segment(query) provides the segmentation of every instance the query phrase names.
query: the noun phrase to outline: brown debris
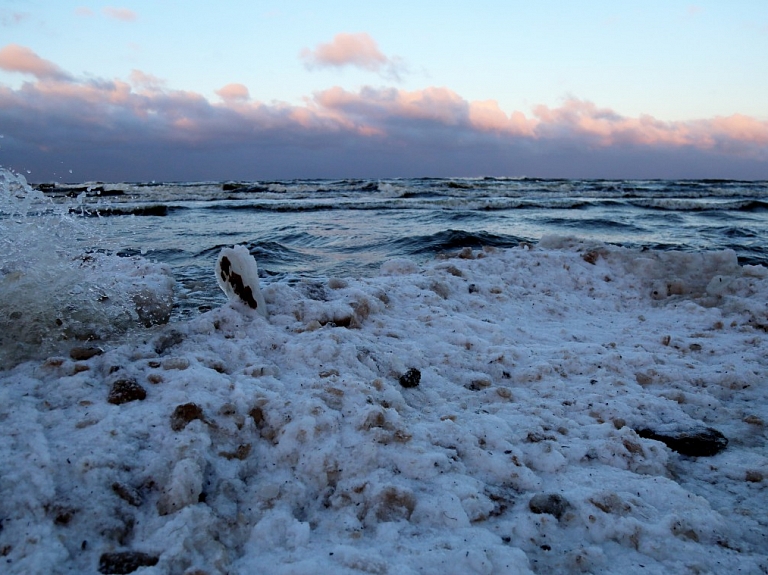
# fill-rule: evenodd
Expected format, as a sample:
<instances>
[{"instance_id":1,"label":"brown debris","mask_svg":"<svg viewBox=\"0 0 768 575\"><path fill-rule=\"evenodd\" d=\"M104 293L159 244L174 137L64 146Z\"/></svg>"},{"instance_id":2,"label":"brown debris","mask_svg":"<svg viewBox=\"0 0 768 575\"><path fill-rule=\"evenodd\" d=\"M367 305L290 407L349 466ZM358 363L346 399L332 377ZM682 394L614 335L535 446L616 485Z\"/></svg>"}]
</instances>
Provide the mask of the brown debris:
<instances>
[{"instance_id":1,"label":"brown debris","mask_svg":"<svg viewBox=\"0 0 768 575\"><path fill-rule=\"evenodd\" d=\"M113 383L108 398L108 402L116 405L120 405L131 401L142 400L146 399L146 390L133 379L119 379Z\"/></svg>"},{"instance_id":2,"label":"brown debris","mask_svg":"<svg viewBox=\"0 0 768 575\"><path fill-rule=\"evenodd\" d=\"M176 407L171 417L171 428L177 432L182 430L192 421L196 419L202 420L204 421L203 409L195 403L180 404Z\"/></svg>"}]
</instances>

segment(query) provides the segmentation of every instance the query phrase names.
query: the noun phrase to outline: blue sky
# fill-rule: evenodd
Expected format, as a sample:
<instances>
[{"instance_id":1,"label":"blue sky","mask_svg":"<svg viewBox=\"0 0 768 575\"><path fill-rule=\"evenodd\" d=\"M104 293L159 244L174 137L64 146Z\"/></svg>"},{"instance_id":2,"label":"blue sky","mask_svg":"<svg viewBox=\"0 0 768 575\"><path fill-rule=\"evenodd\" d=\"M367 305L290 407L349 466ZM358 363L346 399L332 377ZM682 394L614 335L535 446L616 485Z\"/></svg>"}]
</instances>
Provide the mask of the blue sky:
<instances>
[{"instance_id":1,"label":"blue sky","mask_svg":"<svg viewBox=\"0 0 768 575\"><path fill-rule=\"evenodd\" d=\"M757 0L723 2L629 1L544 1L349 2L143 1L110 3L39 0L3 0L0 11L0 164L47 179L61 178L62 162L84 178L121 179L420 175L418 158L425 175L539 175L571 177L768 177L768 2ZM168 158L165 167L156 154L162 149Z\"/></svg>"}]
</instances>

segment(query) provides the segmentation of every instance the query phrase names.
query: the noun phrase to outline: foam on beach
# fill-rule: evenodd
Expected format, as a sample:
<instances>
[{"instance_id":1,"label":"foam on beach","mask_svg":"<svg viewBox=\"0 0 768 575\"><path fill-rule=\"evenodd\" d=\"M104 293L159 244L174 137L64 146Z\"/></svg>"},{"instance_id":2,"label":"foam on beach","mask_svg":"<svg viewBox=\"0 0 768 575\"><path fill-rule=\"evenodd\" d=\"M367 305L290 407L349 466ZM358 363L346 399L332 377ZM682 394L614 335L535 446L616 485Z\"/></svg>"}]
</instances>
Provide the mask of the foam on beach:
<instances>
[{"instance_id":1,"label":"foam on beach","mask_svg":"<svg viewBox=\"0 0 768 575\"><path fill-rule=\"evenodd\" d=\"M399 574L764 572L768 567L768 524L764 515L768 470L766 451L768 334L768 275L763 267L739 266L732 252L696 253L638 251L551 236L536 245L504 250L466 250L424 265L404 258L385 263L379 277L262 284L269 320L232 302L190 320L160 328L86 359L63 354L25 363L0 375L0 451L1 559L7 573L109 571L123 564L144 573ZM679 445L661 438L700 433L715 439L708 455L681 454Z\"/></svg>"}]
</instances>

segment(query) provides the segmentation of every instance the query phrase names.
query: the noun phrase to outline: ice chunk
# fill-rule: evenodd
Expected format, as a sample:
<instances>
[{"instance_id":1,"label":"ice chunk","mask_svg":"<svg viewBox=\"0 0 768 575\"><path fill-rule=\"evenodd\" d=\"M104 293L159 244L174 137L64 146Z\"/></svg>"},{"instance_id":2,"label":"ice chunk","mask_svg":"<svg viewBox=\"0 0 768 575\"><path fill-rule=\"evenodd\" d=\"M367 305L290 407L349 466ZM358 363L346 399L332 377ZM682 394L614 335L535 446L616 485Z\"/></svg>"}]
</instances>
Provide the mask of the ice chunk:
<instances>
[{"instance_id":1,"label":"ice chunk","mask_svg":"<svg viewBox=\"0 0 768 575\"><path fill-rule=\"evenodd\" d=\"M220 253L216 265L216 278L220 287L231 301L240 304L245 304L248 308L253 309L265 317L267 317L266 305L259 286L258 270L256 262L245 246L237 245L230 248L223 248Z\"/></svg>"}]
</instances>

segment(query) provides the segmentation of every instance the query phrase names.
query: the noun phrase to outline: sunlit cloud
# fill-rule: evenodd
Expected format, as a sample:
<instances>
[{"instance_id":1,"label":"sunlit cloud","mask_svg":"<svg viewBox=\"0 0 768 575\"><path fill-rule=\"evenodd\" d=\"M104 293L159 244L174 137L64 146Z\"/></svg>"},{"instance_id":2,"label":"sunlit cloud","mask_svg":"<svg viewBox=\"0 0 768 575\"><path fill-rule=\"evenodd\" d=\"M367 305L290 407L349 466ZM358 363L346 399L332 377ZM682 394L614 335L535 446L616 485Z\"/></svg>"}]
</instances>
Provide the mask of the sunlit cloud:
<instances>
[{"instance_id":1,"label":"sunlit cloud","mask_svg":"<svg viewBox=\"0 0 768 575\"><path fill-rule=\"evenodd\" d=\"M135 69L131 71L130 78L130 84L135 87L150 90L163 90L166 86L166 81L151 74L146 73L139 70Z\"/></svg>"},{"instance_id":2,"label":"sunlit cloud","mask_svg":"<svg viewBox=\"0 0 768 575\"><path fill-rule=\"evenodd\" d=\"M250 99L249 89L245 85L238 83L230 83L215 92L225 101L244 101Z\"/></svg>"},{"instance_id":3,"label":"sunlit cloud","mask_svg":"<svg viewBox=\"0 0 768 575\"><path fill-rule=\"evenodd\" d=\"M110 18L122 21L129 22L135 21L137 17L136 13L129 9L125 8L107 7L101 9L104 15Z\"/></svg>"},{"instance_id":4,"label":"sunlit cloud","mask_svg":"<svg viewBox=\"0 0 768 575\"><path fill-rule=\"evenodd\" d=\"M127 80L75 79L27 48L11 44L0 50L0 69L31 74L36 78L17 89L0 86L0 125L5 135L4 156L15 149L26 150L24 157L49 158L52 163L57 154L112 154L117 166L137 150L154 150L152 160L166 156L179 158L180 166L202 170L199 163L181 159L184 155L205 151L206 165L213 166L249 149L274 154L274 161L301 171L307 158L324 155L323 169L361 167L364 153L371 171L386 158L397 166L420 166L419 158L432 158L432 169L455 174L458 166L483 165L500 172L536 159L547 169L541 158L554 153L561 165L574 166L578 173L605 174L607 157L623 166L637 166L640 158L654 158L676 166L675 157L710 165L714 162L751 162L752 169L768 177L768 122L739 114L700 120L667 122L650 116L630 117L588 101L572 98L554 106L538 105L528 112L503 110L495 100L468 100L449 88L432 86L417 90L367 87L351 91L337 86L308 95L300 106L277 101L266 103L251 98L247 85L230 83L217 90L218 99L211 100L196 92L170 89L164 80L134 69ZM654 166L649 163L645 173L653 174ZM591 162L592 172L586 172L585 162Z\"/></svg>"},{"instance_id":5,"label":"sunlit cloud","mask_svg":"<svg viewBox=\"0 0 768 575\"><path fill-rule=\"evenodd\" d=\"M42 58L29 48L15 44L8 44L0 50L0 69L10 72L15 72L32 75L40 79L49 79L66 81L72 79L69 75L61 69L55 64Z\"/></svg>"},{"instance_id":6,"label":"sunlit cloud","mask_svg":"<svg viewBox=\"0 0 768 575\"><path fill-rule=\"evenodd\" d=\"M341 67L350 66L378 73L387 78L399 80L402 74L406 72L406 66L400 57L388 57L380 51L376 42L368 33L338 33L331 42L320 44L313 50L305 48L301 51L300 55L308 69Z\"/></svg>"},{"instance_id":7,"label":"sunlit cloud","mask_svg":"<svg viewBox=\"0 0 768 575\"><path fill-rule=\"evenodd\" d=\"M95 16L95 14L92 9L91 9L87 7L78 7L75 9L75 13L77 16L84 17L91 17Z\"/></svg>"}]
</instances>

